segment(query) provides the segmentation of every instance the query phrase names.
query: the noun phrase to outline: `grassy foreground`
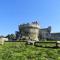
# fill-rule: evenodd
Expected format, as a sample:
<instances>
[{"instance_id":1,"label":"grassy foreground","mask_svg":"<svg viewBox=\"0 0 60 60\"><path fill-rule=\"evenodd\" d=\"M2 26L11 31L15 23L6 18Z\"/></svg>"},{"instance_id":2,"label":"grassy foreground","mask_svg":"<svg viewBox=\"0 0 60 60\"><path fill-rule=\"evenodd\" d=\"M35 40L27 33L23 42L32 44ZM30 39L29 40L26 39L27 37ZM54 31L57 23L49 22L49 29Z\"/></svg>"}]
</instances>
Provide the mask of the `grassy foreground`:
<instances>
[{"instance_id":1,"label":"grassy foreground","mask_svg":"<svg viewBox=\"0 0 60 60\"><path fill-rule=\"evenodd\" d=\"M46 48L36 47L32 45L25 45L25 43L23 42L5 42L5 44L4 45L0 45L0 60L60 60L60 48L56 49L50 48Z\"/></svg>"}]
</instances>

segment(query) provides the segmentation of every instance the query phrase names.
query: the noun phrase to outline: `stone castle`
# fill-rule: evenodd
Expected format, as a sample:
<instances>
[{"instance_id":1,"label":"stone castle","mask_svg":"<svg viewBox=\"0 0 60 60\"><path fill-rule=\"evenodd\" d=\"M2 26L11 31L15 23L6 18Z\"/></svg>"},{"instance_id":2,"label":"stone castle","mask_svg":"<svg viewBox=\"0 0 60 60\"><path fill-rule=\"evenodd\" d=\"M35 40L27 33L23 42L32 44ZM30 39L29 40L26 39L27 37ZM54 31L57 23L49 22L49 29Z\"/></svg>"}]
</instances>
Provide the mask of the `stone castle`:
<instances>
[{"instance_id":1,"label":"stone castle","mask_svg":"<svg viewBox=\"0 0 60 60\"><path fill-rule=\"evenodd\" d=\"M15 42L18 38L18 40L26 40L30 42L34 42L33 43L36 41L47 40L60 40L60 33L51 33L51 26L50 26L47 28L43 28L41 29L40 25L36 22L38 21L30 23L24 24L22 24L18 26L19 30L17 31L16 32L16 38ZM0 37L0 44L2 44L3 46L4 42L5 41L9 41L9 39L4 37ZM12 39L11 41L13 41Z\"/></svg>"},{"instance_id":2,"label":"stone castle","mask_svg":"<svg viewBox=\"0 0 60 60\"><path fill-rule=\"evenodd\" d=\"M34 44L35 41L48 40L60 40L60 33L51 33L51 26L50 26L47 28L43 28L41 29L40 25L36 22L38 21L30 23L24 24L22 24L18 26L19 30L17 31L16 32L16 38L15 42L18 38L18 40L27 40L28 42L32 42ZM5 37L0 37L0 44L2 44L3 46L4 42L5 41L9 41L9 39ZM13 41L12 39L11 41Z\"/></svg>"},{"instance_id":3,"label":"stone castle","mask_svg":"<svg viewBox=\"0 0 60 60\"><path fill-rule=\"evenodd\" d=\"M48 39L55 40L60 40L60 33L51 33L51 26L50 26L47 28L45 28L41 29L39 24L36 22L38 21L35 22L24 24L19 25L18 29L19 27L19 31L16 31L16 39L20 39L29 40L30 39L31 40L38 41L42 39L45 39L50 40Z\"/></svg>"}]
</instances>

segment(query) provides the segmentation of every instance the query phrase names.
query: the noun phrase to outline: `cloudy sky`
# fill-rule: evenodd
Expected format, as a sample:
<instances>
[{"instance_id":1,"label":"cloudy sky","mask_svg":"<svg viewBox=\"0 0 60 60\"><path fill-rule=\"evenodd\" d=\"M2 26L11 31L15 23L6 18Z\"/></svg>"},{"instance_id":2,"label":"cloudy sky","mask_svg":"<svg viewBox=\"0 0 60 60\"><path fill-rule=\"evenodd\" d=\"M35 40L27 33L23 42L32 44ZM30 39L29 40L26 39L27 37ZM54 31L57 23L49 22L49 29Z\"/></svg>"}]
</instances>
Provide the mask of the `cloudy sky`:
<instances>
[{"instance_id":1,"label":"cloudy sky","mask_svg":"<svg viewBox=\"0 0 60 60\"><path fill-rule=\"evenodd\" d=\"M14 32L18 30L18 25L20 24L29 22L30 23L33 21L38 21L38 23L39 23L41 28L44 28L50 26L52 27L52 32L60 32L60 0L0 0L0 35L6 35L12 33L16 33Z\"/></svg>"}]
</instances>

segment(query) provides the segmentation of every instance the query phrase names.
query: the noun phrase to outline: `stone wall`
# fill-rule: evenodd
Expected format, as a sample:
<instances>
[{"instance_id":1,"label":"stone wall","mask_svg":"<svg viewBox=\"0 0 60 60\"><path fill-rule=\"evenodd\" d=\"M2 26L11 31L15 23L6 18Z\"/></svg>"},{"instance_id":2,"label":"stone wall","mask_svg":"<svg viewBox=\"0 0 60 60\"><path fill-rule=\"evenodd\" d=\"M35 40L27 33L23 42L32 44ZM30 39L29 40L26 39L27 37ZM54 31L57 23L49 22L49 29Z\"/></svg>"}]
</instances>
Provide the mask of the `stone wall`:
<instances>
[{"instance_id":1,"label":"stone wall","mask_svg":"<svg viewBox=\"0 0 60 60\"><path fill-rule=\"evenodd\" d=\"M8 38L0 38L0 44L3 45L5 41L8 41Z\"/></svg>"}]
</instances>

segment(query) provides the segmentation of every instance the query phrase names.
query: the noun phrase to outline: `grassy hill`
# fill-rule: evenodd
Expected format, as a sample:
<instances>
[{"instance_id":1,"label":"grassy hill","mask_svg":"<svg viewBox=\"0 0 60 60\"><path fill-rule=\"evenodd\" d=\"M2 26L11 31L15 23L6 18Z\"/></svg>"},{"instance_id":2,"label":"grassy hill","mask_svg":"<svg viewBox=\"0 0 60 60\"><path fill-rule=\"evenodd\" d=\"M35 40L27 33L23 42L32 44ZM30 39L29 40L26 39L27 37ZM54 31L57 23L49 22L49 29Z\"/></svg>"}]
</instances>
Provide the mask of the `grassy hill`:
<instances>
[{"instance_id":1,"label":"grassy hill","mask_svg":"<svg viewBox=\"0 0 60 60\"><path fill-rule=\"evenodd\" d=\"M25 45L25 42L5 42L5 44L4 45L0 45L0 60L60 60L60 48L56 48L58 49L55 48L54 49L52 48L48 48L36 47L32 45Z\"/></svg>"}]
</instances>

